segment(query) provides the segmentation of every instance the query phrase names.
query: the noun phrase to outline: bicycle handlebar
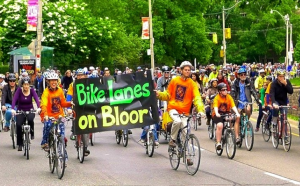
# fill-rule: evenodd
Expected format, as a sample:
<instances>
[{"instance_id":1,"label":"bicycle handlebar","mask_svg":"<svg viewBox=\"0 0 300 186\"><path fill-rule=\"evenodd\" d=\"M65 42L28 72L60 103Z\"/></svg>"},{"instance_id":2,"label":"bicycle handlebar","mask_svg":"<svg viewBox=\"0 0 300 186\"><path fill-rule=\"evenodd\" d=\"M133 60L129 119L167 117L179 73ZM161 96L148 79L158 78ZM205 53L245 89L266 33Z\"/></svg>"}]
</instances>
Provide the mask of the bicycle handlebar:
<instances>
[{"instance_id":1,"label":"bicycle handlebar","mask_svg":"<svg viewBox=\"0 0 300 186\"><path fill-rule=\"evenodd\" d=\"M31 109L30 111L17 110L16 113L16 115L25 114L27 115L31 113L36 113L36 110Z\"/></svg>"}]
</instances>

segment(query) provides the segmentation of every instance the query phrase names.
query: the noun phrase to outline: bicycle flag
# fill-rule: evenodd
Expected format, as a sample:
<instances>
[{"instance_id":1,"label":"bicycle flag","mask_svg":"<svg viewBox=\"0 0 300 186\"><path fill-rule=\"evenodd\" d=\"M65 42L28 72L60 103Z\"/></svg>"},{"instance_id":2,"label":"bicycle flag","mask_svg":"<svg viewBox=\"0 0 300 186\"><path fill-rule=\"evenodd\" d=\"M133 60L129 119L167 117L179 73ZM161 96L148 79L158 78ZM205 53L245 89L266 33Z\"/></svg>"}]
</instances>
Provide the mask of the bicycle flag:
<instances>
[{"instance_id":1,"label":"bicycle flag","mask_svg":"<svg viewBox=\"0 0 300 186\"><path fill-rule=\"evenodd\" d=\"M95 78L79 79L75 81L73 88L74 95L73 97L75 106L74 109L76 113L74 134L85 134L104 131L110 131L144 127L159 122L156 93L154 91L154 86L150 69L147 73L147 77L144 76L144 72L139 72L131 74L124 74L116 76L116 80L115 83L112 77L103 77L103 84L100 83L100 78Z\"/></svg>"}]
</instances>

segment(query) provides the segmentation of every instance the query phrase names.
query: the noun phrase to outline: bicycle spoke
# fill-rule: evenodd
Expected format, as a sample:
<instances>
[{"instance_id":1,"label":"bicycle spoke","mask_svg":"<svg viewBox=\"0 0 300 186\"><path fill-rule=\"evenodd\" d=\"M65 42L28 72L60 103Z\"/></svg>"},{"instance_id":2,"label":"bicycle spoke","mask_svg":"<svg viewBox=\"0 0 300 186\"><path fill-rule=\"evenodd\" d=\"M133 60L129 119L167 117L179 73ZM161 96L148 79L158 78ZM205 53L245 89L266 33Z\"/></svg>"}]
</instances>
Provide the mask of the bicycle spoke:
<instances>
[{"instance_id":1,"label":"bicycle spoke","mask_svg":"<svg viewBox=\"0 0 300 186\"><path fill-rule=\"evenodd\" d=\"M196 174L198 170L200 165L201 153L200 145L199 141L195 135L191 134L190 134L187 143L186 141L184 159L187 171L190 175L192 175Z\"/></svg>"}]
</instances>

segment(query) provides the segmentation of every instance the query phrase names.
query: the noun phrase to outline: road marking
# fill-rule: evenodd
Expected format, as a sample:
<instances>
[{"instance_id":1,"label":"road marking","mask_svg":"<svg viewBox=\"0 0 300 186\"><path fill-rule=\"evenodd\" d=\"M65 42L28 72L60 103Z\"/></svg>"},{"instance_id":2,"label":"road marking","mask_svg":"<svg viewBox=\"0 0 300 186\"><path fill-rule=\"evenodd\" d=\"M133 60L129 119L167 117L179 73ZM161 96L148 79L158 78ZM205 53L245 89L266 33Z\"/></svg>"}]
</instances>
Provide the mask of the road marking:
<instances>
[{"instance_id":1,"label":"road marking","mask_svg":"<svg viewBox=\"0 0 300 186\"><path fill-rule=\"evenodd\" d=\"M291 134L298 137L299 137L299 134L293 133ZM252 121L256 122L258 121L252 118L249 119ZM299 128L297 127L295 127L295 126L291 124L291 127L297 129Z\"/></svg>"},{"instance_id":2,"label":"road marking","mask_svg":"<svg viewBox=\"0 0 300 186\"><path fill-rule=\"evenodd\" d=\"M281 176L267 172L265 172L263 173L272 177L274 177L278 179L280 179L286 181L287 181L296 185L300 185L300 182L295 181Z\"/></svg>"}]
</instances>

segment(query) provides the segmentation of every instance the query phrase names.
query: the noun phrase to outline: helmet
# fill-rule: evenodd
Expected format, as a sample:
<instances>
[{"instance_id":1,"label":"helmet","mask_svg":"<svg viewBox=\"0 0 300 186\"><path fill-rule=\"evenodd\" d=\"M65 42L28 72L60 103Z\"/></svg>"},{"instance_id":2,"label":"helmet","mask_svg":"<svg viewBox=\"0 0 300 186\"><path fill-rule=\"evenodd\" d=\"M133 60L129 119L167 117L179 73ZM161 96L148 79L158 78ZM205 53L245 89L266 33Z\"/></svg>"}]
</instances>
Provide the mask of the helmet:
<instances>
[{"instance_id":1,"label":"helmet","mask_svg":"<svg viewBox=\"0 0 300 186\"><path fill-rule=\"evenodd\" d=\"M238 74L245 73L246 73L246 69L245 68L241 68L238 70Z\"/></svg>"},{"instance_id":2,"label":"helmet","mask_svg":"<svg viewBox=\"0 0 300 186\"><path fill-rule=\"evenodd\" d=\"M92 66L90 66L89 69L91 71L95 70L96 69Z\"/></svg>"},{"instance_id":3,"label":"helmet","mask_svg":"<svg viewBox=\"0 0 300 186\"><path fill-rule=\"evenodd\" d=\"M85 74L85 71L81 68L79 68L76 72L76 74Z\"/></svg>"},{"instance_id":4,"label":"helmet","mask_svg":"<svg viewBox=\"0 0 300 186\"><path fill-rule=\"evenodd\" d=\"M16 80L16 75L14 73L10 73L8 77L8 80L11 81L11 80L14 81Z\"/></svg>"},{"instance_id":5,"label":"helmet","mask_svg":"<svg viewBox=\"0 0 300 186\"><path fill-rule=\"evenodd\" d=\"M280 70L277 71L277 76L280 75L285 75L285 71L280 69Z\"/></svg>"},{"instance_id":6,"label":"helmet","mask_svg":"<svg viewBox=\"0 0 300 186\"><path fill-rule=\"evenodd\" d=\"M137 68L137 70L141 70L142 69L139 65Z\"/></svg>"},{"instance_id":7,"label":"helmet","mask_svg":"<svg viewBox=\"0 0 300 186\"><path fill-rule=\"evenodd\" d=\"M4 74L0 74L0 78L3 79L5 78L5 75Z\"/></svg>"},{"instance_id":8,"label":"helmet","mask_svg":"<svg viewBox=\"0 0 300 186\"><path fill-rule=\"evenodd\" d=\"M192 64L188 61L183 61L180 66L181 70L182 69L186 66L190 66L188 67L193 68Z\"/></svg>"},{"instance_id":9,"label":"helmet","mask_svg":"<svg viewBox=\"0 0 300 186\"><path fill-rule=\"evenodd\" d=\"M23 73L27 71L25 69L21 69L21 73Z\"/></svg>"},{"instance_id":10,"label":"helmet","mask_svg":"<svg viewBox=\"0 0 300 186\"><path fill-rule=\"evenodd\" d=\"M25 82L26 83L30 84L30 78L28 77L23 77L21 83L22 86Z\"/></svg>"},{"instance_id":11,"label":"helmet","mask_svg":"<svg viewBox=\"0 0 300 186\"><path fill-rule=\"evenodd\" d=\"M48 73L47 71L43 73L43 75L47 80L49 73L49 71Z\"/></svg>"},{"instance_id":12,"label":"helmet","mask_svg":"<svg viewBox=\"0 0 300 186\"><path fill-rule=\"evenodd\" d=\"M219 81L215 78L214 78L210 80L210 86L212 86L212 84L215 80L216 82Z\"/></svg>"},{"instance_id":13,"label":"helmet","mask_svg":"<svg viewBox=\"0 0 300 186\"><path fill-rule=\"evenodd\" d=\"M163 66L162 68L162 72L169 71L169 67L167 66Z\"/></svg>"},{"instance_id":14,"label":"helmet","mask_svg":"<svg viewBox=\"0 0 300 186\"><path fill-rule=\"evenodd\" d=\"M47 79L50 80L58 80L59 79L58 74L54 73L49 73Z\"/></svg>"},{"instance_id":15,"label":"helmet","mask_svg":"<svg viewBox=\"0 0 300 186\"><path fill-rule=\"evenodd\" d=\"M265 70L264 69L260 69L259 72L260 73L265 73Z\"/></svg>"},{"instance_id":16,"label":"helmet","mask_svg":"<svg viewBox=\"0 0 300 186\"><path fill-rule=\"evenodd\" d=\"M273 77L272 79L272 76L268 76L267 75L266 80L268 80L272 81Z\"/></svg>"},{"instance_id":17,"label":"helmet","mask_svg":"<svg viewBox=\"0 0 300 186\"><path fill-rule=\"evenodd\" d=\"M221 91L221 89L226 88L227 90L227 85L224 83L219 83L217 87L218 91Z\"/></svg>"},{"instance_id":18,"label":"helmet","mask_svg":"<svg viewBox=\"0 0 300 186\"><path fill-rule=\"evenodd\" d=\"M26 71L21 74L22 78L27 77L28 77L28 73Z\"/></svg>"},{"instance_id":19,"label":"helmet","mask_svg":"<svg viewBox=\"0 0 300 186\"><path fill-rule=\"evenodd\" d=\"M89 77L92 78L97 78L98 76L98 72L95 70L94 70Z\"/></svg>"}]
</instances>

